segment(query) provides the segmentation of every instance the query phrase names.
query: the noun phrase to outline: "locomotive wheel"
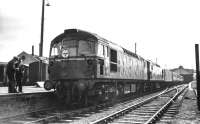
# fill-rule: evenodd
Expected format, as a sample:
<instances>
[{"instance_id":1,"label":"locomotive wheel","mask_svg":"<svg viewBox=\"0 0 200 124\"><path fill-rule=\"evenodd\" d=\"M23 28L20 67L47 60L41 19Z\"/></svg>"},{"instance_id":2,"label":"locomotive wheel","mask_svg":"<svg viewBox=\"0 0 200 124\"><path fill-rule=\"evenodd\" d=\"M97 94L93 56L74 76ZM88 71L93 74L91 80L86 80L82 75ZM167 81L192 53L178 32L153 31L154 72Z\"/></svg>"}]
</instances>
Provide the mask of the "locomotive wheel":
<instances>
[{"instance_id":1,"label":"locomotive wheel","mask_svg":"<svg viewBox=\"0 0 200 124\"><path fill-rule=\"evenodd\" d=\"M64 97L65 99L65 93L66 95L65 91L66 92L63 86L61 85L57 85L56 88L56 93L57 97L61 100L63 100Z\"/></svg>"},{"instance_id":2,"label":"locomotive wheel","mask_svg":"<svg viewBox=\"0 0 200 124\"><path fill-rule=\"evenodd\" d=\"M85 107L88 106L88 94L86 90L83 94L83 104Z\"/></svg>"},{"instance_id":3,"label":"locomotive wheel","mask_svg":"<svg viewBox=\"0 0 200 124\"><path fill-rule=\"evenodd\" d=\"M84 107L88 106L88 96L87 91L78 91L78 98L77 96L78 100L77 98L78 103L81 103L81 106L85 106Z\"/></svg>"}]
</instances>

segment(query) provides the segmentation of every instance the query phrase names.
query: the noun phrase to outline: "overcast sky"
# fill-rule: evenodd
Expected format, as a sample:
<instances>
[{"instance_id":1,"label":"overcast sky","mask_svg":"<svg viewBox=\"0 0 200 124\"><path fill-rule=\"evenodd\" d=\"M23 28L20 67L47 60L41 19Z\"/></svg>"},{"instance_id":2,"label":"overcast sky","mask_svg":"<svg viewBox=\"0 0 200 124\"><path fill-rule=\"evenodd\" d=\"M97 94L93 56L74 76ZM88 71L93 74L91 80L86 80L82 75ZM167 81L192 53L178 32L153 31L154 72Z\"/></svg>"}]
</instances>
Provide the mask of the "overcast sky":
<instances>
[{"instance_id":1,"label":"overcast sky","mask_svg":"<svg viewBox=\"0 0 200 124\"><path fill-rule=\"evenodd\" d=\"M134 44L137 43L137 53L146 59L149 59L155 62L157 59L157 63L166 68L174 68L180 65L184 66L186 68L195 68L195 43L200 43L200 0L49 0L50 6L45 6L45 15L44 46L44 56L48 56L49 52L49 45L51 40L66 29L72 28L76 28L95 33L132 51L134 51ZM42 0L0 0L0 62L7 62L14 56L23 51L30 53L33 44L35 47L35 54L39 54L40 30Z\"/></svg>"}]
</instances>

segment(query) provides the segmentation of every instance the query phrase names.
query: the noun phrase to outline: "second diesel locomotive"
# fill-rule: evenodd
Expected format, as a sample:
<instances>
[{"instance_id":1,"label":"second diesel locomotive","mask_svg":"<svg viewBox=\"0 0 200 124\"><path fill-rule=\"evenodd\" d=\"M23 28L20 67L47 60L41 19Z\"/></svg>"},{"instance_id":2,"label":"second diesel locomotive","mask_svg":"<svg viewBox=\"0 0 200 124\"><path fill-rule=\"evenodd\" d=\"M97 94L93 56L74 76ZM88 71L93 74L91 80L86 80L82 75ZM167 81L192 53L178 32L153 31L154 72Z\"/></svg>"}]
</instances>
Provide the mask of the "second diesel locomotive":
<instances>
[{"instance_id":1,"label":"second diesel locomotive","mask_svg":"<svg viewBox=\"0 0 200 124\"><path fill-rule=\"evenodd\" d=\"M142 94L164 88L169 86L174 85L183 81L183 77L166 69L162 69L159 65L147 60L136 54L126 49L95 34L85 31L77 29L68 29L53 39L50 46L49 66L48 69L49 76L49 80L45 82L44 86L46 90L55 89L58 96L62 99L67 103L70 103L74 101L79 101L84 102L86 105L89 97L98 98L95 100L105 100L123 96L127 94L137 95Z\"/></svg>"}]
</instances>

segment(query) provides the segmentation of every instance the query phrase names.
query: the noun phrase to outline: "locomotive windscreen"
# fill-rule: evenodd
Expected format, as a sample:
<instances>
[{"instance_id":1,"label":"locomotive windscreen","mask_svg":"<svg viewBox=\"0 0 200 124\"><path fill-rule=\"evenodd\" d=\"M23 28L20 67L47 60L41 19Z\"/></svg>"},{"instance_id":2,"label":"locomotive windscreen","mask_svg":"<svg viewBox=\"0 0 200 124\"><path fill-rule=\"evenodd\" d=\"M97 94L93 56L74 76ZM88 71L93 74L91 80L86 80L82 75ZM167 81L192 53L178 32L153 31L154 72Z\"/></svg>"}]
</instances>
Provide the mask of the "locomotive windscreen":
<instances>
[{"instance_id":1,"label":"locomotive windscreen","mask_svg":"<svg viewBox=\"0 0 200 124\"><path fill-rule=\"evenodd\" d=\"M51 50L52 48L50 56L55 56L68 57L72 56L70 57L77 56L90 56L95 54L95 42L93 41L79 40L67 39L63 39L62 42L58 42L54 44L52 44Z\"/></svg>"}]
</instances>

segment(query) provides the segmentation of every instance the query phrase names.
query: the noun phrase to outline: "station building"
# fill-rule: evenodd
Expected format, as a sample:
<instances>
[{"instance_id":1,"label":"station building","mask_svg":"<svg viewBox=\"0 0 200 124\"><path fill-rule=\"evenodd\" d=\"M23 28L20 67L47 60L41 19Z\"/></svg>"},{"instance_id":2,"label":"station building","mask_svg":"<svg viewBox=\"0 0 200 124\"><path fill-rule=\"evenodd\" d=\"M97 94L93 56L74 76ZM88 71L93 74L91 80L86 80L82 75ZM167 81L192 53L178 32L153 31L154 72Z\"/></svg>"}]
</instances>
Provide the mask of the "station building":
<instances>
[{"instance_id":1,"label":"station building","mask_svg":"<svg viewBox=\"0 0 200 124\"><path fill-rule=\"evenodd\" d=\"M180 67L172 69L170 70L181 75L184 77L184 81L185 83L189 83L189 82L193 81L193 76L195 71L192 69L187 69L182 66L178 66Z\"/></svg>"}]
</instances>

